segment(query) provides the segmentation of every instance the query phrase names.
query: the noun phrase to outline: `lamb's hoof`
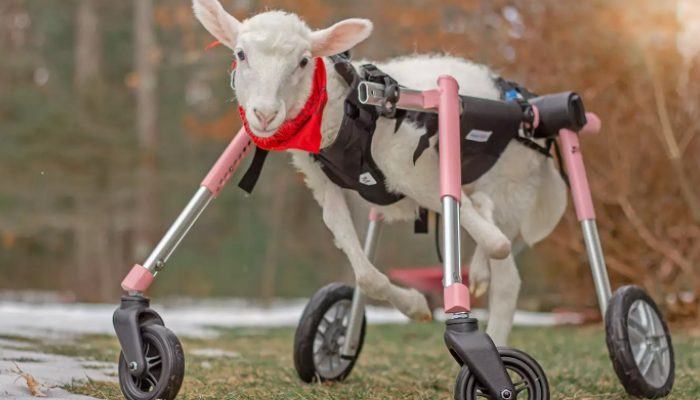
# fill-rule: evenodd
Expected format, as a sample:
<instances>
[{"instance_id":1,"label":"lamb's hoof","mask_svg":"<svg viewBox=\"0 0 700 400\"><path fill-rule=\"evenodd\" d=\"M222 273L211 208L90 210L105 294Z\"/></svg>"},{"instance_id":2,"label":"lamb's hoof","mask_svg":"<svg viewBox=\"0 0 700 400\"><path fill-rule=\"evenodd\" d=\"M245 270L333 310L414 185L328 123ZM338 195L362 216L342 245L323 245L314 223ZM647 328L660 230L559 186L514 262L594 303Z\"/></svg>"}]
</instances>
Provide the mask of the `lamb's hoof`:
<instances>
[{"instance_id":1,"label":"lamb's hoof","mask_svg":"<svg viewBox=\"0 0 700 400\"><path fill-rule=\"evenodd\" d=\"M474 259L469 271L469 287L472 298L475 298L481 297L488 289L490 281L490 273L491 273L488 262L477 262Z\"/></svg>"},{"instance_id":2,"label":"lamb's hoof","mask_svg":"<svg viewBox=\"0 0 700 400\"><path fill-rule=\"evenodd\" d=\"M487 281L477 281L470 284L470 291L471 295L475 298L479 298L487 292L489 286L489 282Z\"/></svg>"},{"instance_id":3,"label":"lamb's hoof","mask_svg":"<svg viewBox=\"0 0 700 400\"><path fill-rule=\"evenodd\" d=\"M424 295L415 289L408 289L407 297L410 301L405 302L404 307L398 308L402 313L414 321L426 322L432 320L433 316L426 299Z\"/></svg>"}]
</instances>

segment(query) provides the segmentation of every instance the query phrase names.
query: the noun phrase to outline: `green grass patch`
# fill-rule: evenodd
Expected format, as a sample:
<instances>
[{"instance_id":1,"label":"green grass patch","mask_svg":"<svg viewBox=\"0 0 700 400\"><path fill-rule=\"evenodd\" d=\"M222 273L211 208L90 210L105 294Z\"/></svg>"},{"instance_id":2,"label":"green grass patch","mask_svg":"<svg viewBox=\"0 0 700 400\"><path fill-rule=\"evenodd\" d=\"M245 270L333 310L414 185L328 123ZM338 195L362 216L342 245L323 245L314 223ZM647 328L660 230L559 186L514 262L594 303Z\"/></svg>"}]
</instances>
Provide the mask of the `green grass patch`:
<instances>
[{"instance_id":1,"label":"green grass patch","mask_svg":"<svg viewBox=\"0 0 700 400\"><path fill-rule=\"evenodd\" d=\"M179 398L184 400L285 399L450 399L458 368L445 349L442 341L443 325L439 323L369 326L364 350L353 372L345 383L303 384L297 379L292 360L293 329L244 329L224 330L219 338L208 340L182 340L187 356L186 376ZM628 399L614 374L605 345L603 331L599 325L590 327L526 328L515 329L511 338L512 345L529 353L541 363L547 373L554 399ZM700 399L700 339L676 333L673 338L676 354L676 383L670 399ZM117 383L93 383L68 387L73 392L109 399L120 399L121 395ZM115 361L118 348L116 340L104 337L91 337L81 340L80 347L87 346L87 354L95 354L94 349L100 349L98 360L104 360L107 353ZM192 351L211 347L236 354L229 357L196 356Z\"/></svg>"}]
</instances>

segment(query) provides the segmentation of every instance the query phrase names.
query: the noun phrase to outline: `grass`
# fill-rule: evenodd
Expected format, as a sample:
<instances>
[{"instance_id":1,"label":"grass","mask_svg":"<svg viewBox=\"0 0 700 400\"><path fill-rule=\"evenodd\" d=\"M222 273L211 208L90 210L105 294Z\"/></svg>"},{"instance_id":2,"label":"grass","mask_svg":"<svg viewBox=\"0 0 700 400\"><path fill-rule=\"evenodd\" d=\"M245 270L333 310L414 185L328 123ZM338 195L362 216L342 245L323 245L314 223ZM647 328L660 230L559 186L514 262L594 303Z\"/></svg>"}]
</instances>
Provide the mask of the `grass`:
<instances>
[{"instance_id":1,"label":"grass","mask_svg":"<svg viewBox=\"0 0 700 400\"><path fill-rule=\"evenodd\" d=\"M296 376L292 360L293 329L239 329L222 331L221 337L211 340L183 340L187 356L186 376L178 400L225 399L451 399L452 388L458 368L447 353L442 342L443 324L421 324L369 326L362 355L350 377L343 383L317 384L302 384ZM541 363L547 373L554 399L628 399L613 372L600 326L516 329L511 336L512 345L529 353ZM675 333L674 342L676 357L676 383L670 399L700 399L700 339ZM91 337L81 341L79 348L53 348L66 354L81 353L80 348L86 349L82 354L98 360L114 360L118 347L116 340L105 337ZM121 399L117 383L92 383L68 387L73 392L109 399ZM191 354L195 349L214 348L236 353L229 357L204 357Z\"/></svg>"}]
</instances>

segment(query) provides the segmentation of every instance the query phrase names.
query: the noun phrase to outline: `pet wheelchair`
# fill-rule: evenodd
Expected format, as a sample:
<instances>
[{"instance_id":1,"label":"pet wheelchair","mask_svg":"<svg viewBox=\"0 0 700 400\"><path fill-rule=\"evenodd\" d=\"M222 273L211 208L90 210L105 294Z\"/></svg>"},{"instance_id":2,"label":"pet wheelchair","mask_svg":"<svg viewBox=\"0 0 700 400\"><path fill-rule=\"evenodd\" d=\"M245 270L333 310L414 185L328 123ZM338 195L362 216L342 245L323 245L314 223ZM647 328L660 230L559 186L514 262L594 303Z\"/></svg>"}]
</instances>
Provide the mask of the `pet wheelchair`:
<instances>
[{"instance_id":1,"label":"pet wheelchair","mask_svg":"<svg viewBox=\"0 0 700 400\"><path fill-rule=\"evenodd\" d=\"M573 92L544 96L520 102L487 100L458 95L457 81L449 76L440 76L435 90L420 91L368 81L358 85L360 102L384 108L411 110L438 114L438 145L442 210L444 311L450 315L446 323L444 339L449 352L461 368L456 380L454 396L457 400L484 398L508 400L515 399L541 400L551 398L545 372L533 358L516 349L497 348L486 334L478 330L477 321L470 316L470 301L468 287L462 283L461 266L459 205L461 194L460 118L465 118L464 111L481 110L490 115L517 114L524 131L535 138L556 138L561 146L577 216L581 226L601 312L605 316L606 340L613 366L624 388L632 395L651 398L662 397L670 392L674 378L674 356L668 329L655 303L641 288L625 285L612 294L596 225L592 200L579 143L579 134L596 133L600 128L600 121L595 115L585 112L581 98ZM119 360L119 381L123 393L128 400L173 399L179 390L184 374L184 352L176 336L164 326L163 320L149 305L149 299L143 295L202 212L219 193L251 149L251 143L243 128L234 138L203 180L201 186L144 263L135 265L123 281L122 288L127 292L114 314L113 323L122 349ZM350 374L361 352L365 334L365 299L361 291L340 283L333 283L319 290L306 306L295 334L294 365L302 381L341 381ZM364 247L366 254L371 260L376 250L382 218L378 212L371 211Z\"/></svg>"}]
</instances>

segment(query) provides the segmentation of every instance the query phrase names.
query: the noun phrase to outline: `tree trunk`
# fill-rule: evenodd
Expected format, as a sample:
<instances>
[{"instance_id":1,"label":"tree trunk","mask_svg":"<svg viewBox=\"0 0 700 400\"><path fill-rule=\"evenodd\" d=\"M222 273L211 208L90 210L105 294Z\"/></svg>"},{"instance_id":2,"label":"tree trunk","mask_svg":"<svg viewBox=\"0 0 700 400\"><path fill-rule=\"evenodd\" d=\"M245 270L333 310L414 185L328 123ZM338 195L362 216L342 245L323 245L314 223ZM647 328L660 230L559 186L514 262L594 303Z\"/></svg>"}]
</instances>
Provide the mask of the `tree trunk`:
<instances>
[{"instance_id":1,"label":"tree trunk","mask_svg":"<svg viewBox=\"0 0 700 400\"><path fill-rule=\"evenodd\" d=\"M98 80L100 68L101 51L100 44L100 38L98 28L99 21L95 6L96 2L93 0L81 0L78 5L76 16L75 66L74 82L77 94L81 101L81 105L85 104L88 89Z\"/></svg>"},{"instance_id":2,"label":"tree trunk","mask_svg":"<svg viewBox=\"0 0 700 400\"><path fill-rule=\"evenodd\" d=\"M104 300L112 296L116 289L110 289L110 285L118 289L118 284L104 278L114 266L106 256L108 249L107 235L110 229L105 213L104 200L110 195L104 191L104 181L107 177L100 175L83 190L74 191L77 205L75 213L79 214L73 227L75 265L77 276L74 287L78 298L91 301ZM99 93L95 90L99 87L101 55L99 21L95 0L80 0L77 6L75 17L76 23L74 57L75 65L73 79L77 101L76 114L84 127L88 118L92 113Z\"/></svg>"},{"instance_id":3,"label":"tree trunk","mask_svg":"<svg viewBox=\"0 0 700 400\"><path fill-rule=\"evenodd\" d=\"M261 280L261 296L264 303L269 305L275 296L276 292L276 278L279 260L280 247L284 241L280 240L280 232L285 226L285 205L287 197L287 193L288 179L282 179L275 186L275 191L269 223L272 229L270 234L262 267Z\"/></svg>"},{"instance_id":4,"label":"tree trunk","mask_svg":"<svg viewBox=\"0 0 700 400\"><path fill-rule=\"evenodd\" d=\"M139 149L138 185L136 198L134 252L139 259L146 256L154 240L154 224L156 197L156 173L155 156L157 137L157 119L158 115L157 94L157 77L156 73L157 53L152 0L134 0L135 13L134 24L136 74L138 79L136 112L138 141Z\"/></svg>"}]
</instances>

